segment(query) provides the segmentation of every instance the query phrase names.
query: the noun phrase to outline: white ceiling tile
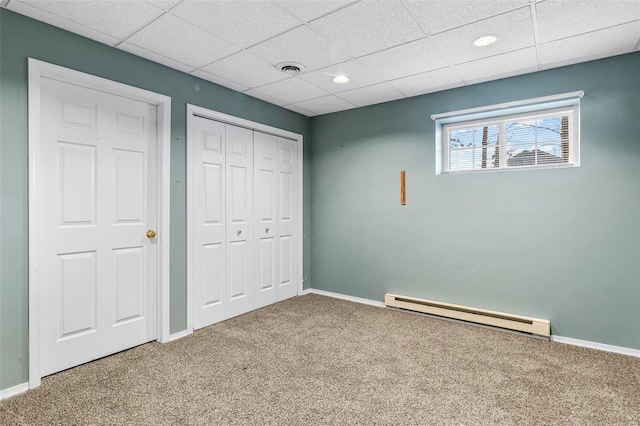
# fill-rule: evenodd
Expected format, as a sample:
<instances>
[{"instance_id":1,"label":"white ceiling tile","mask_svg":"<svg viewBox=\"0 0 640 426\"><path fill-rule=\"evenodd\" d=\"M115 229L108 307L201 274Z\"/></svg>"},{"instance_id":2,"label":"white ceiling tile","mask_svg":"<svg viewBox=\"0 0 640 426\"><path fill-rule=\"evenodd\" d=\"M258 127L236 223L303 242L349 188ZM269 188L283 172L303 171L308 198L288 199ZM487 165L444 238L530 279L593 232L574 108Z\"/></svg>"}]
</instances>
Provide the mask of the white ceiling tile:
<instances>
[{"instance_id":1,"label":"white ceiling tile","mask_svg":"<svg viewBox=\"0 0 640 426\"><path fill-rule=\"evenodd\" d=\"M328 96L311 100L302 102L295 104L297 106L313 113L317 115L340 111L355 108L356 106L348 102L333 95Z\"/></svg>"},{"instance_id":2,"label":"white ceiling tile","mask_svg":"<svg viewBox=\"0 0 640 426\"><path fill-rule=\"evenodd\" d=\"M458 0L454 1L448 0L409 0L407 3L410 9L424 30L432 34L460 26L524 6L529 4L529 0Z\"/></svg>"},{"instance_id":3,"label":"white ceiling tile","mask_svg":"<svg viewBox=\"0 0 640 426\"><path fill-rule=\"evenodd\" d=\"M638 21L601 30L540 45L541 62L544 68L550 68L607 57L632 52L640 36L640 21Z\"/></svg>"},{"instance_id":4,"label":"white ceiling tile","mask_svg":"<svg viewBox=\"0 0 640 426\"><path fill-rule=\"evenodd\" d=\"M383 80L355 61L349 61L312 72L302 74L298 77L306 81L331 93L337 93L346 91L361 87L383 82ZM334 76L343 75L350 77L349 82L342 84L337 84L332 81Z\"/></svg>"},{"instance_id":5,"label":"white ceiling tile","mask_svg":"<svg viewBox=\"0 0 640 426\"><path fill-rule=\"evenodd\" d=\"M547 0L536 4L536 10L539 33L541 43L572 36L640 19L640 1L634 0L624 0L620 1L612 0ZM637 32L640 33L640 25Z\"/></svg>"},{"instance_id":6,"label":"white ceiling tile","mask_svg":"<svg viewBox=\"0 0 640 426\"><path fill-rule=\"evenodd\" d=\"M465 85L451 67L440 69L410 76L388 82L391 85L408 97L435 92Z\"/></svg>"},{"instance_id":7,"label":"white ceiling tile","mask_svg":"<svg viewBox=\"0 0 640 426\"><path fill-rule=\"evenodd\" d=\"M111 36L52 14L50 13L33 7L28 4L16 0L12 0L6 8L15 12L66 30L94 40L106 44L113 46L119 41L118 38Z\"/></svg>"},{"instance_id":8,"label":"white ceiling tile","mask_svg":"<svg viewBox=\"0 0 640 426\"><path fill-rule=\"evenodd\" d=\"M397 1L364 1L348 7L312 22L309 25L321 34L343 48L354 57L360 56L413 40L423 37L423 32L402 4Z\"/></svg>"},{"instance_id":9,"label":"white ceiling tile","mask_svg":"<svg viewBox=\"0 0 640 426\"><path fill-rule=\"evenodd\" d=\"M539 62L546 69L640 50L640 0L298 0L256 0L240 1L184 0L10 0L8 9L92 39L226 87L309 116L362 106L535 71ZM287 61L304 63L307 71L291 78L275 70L274 65ZM494 45L481 49L472 45L473 40L488 33L500 37ZM539 32L538 58L535 50L531 8L535 8ZM333 84L331 76L346 74L352 80L344 85Z\"/></svg>"},{"instance_id":10,"label":"white ceiling tile","mask_svg":"<svg viewBox=\"0 0 640 426\"><path fill-rule=\"evenodd\" d=\"M324 67L348 60L350 58L335 46L327 42L321 37L308 28L303 26L293 30L248 49L249 52L261 57L274 65L287 61L292 61L301 63L306 66L308 71Z\"/></svg>"},{"instance_id":11,"label":"white ceiling tile","mask_svg":"<svg viewBox=\"0 0 640 426\"><path fill-rule=\"evenodd\" d=\"M295 77L257 88L257 91L280 100L288 104L294 104L303 101L323 96L328 94L327 92L308 83Z\"/></svg>"},{"instance_id":12,"label":"white ceiling tile","mask_svg":"<svg viewBox=\"0 0 640 426\"><path fill-rule=\"evenodd\" d=\"M187 73L193 70L194 67L189 66L173 60L167 58L155 53L131 44L126 42L119 44L118 48L130 53L178 70Z\"/></svg>"},{"instance_id":13,"label":"white ceiling tile","mask_svg":"<svg viewBox=\"0 0 640 426\"><path fill-rule=\"evenodd\" d=\"M254 89L253 89L243 92L246 94L253 97L270 103L275 105L282 106L286 104L286 102L280 100L259 92Z\"/></svg>"},{"instance_id":14,"label":"white ceiling tile","mask_svg":"<svg viewBox=\"0 0 640 426\"><path fill-rule=\"evenodd\" d=\"M461 64L454 67L459 76L467 83L475 83L533 72L538 70L536 51L535 47L524 49L495 56Z\"/></svg>"},{"instance_id":15,"label":"white ceiling tile","mask_svg":"<svg viewBox=\"0 0 640 426\"><path fill-rule=\"evenodd\" d=\"M272 2L266 1L186 1L172 9L170 13L204 29L211 33L243 47L247 47L290 29L301 24L301 22Z\"/></svg>"},{"instance_id":16,"label":"white ceiling tile","mask_svg":"<svg viewBox=\"0 0 640 426\"><path fill-rule=\"evenodd\" d=\"M309 111L303 109L294 105L284 105L283 108L285 108L295 112L309 117L317 115Z\"/></svg>"},{"instance_id":17,"label":"white ceiling tile","mask_svg":"<svg viewBox=\"0 0 640 426\"><path fill-rule=\"evenodd\" d=\"M166 14L127 40L136 45L182 63L198 68L235 52L240 49L198 28L170 15Z\"/></svg>"},{"instance_id":18,"label":"white ceiling tile","mask_svg":"<svg viewBox=\"0 0 640 426\"><path fill-rule=\"evenodd\" d=\"M354 0L316 0L312 1L306 0L275 0L278 4L303 21L307 22L327 14L335 10L354 2Z\"/></svg>"},{"instance_id":19,"label":"white ceiling tile","mask_svg":"<svg viewBox=\"0 0 640 426\"><path fill-rule=\"evenodd\" d=\"M161 10L147 3L138 0L104 1L58 0L54 1L46 0L29 0L29 5L83 25L121 39L128 36L162 14Z\"/></svg>"},{"instance_id":20,"label":"white ceiling tile","mask_svg":"<svg viewBox=\"0 0 640 426\"><path fill-rule=\"evenodd\" d=\"M444 67L448 65L445 59L443 58L429 39L425 38L362 57L357 61L387 80L395 79Z\"/></svg>"},{"instance_id":21,"label":"white ceiling tile","mask_svg":"<svg viewBox=\"0 0 640 426\"><path fill-rule=\"evenodd\" d=\"M173 7L181 2L183 0L145 0L146 2L163 10L167 10Z\"/></svg>"},{"instance_id":22,"label":"white ceiling tile","mask_svg":"<svg viewBox=\"0 0 640 426\"><path fill-rule=\"evenodd\" d=\"M435 35L431 38L445 57L453 64L457 64L520 49L534 45L534 35L530 8L523 8L497 16ZM477 47L472 42L480 37L489 34L499 37L494 44L484 47Z\"/></svg>"},{"instance_id":23,"label":"white ceiling tile","mask_svg":"<svg viewBox=\"0 0 640 426\"><path fill-rule=\"evenodd\" d=\"M206 80L227 88L241 92L247 90L248 88L229 81L201 70L192 71L191 74L204 80Z\"/></svg>"},{"instance_id":24,"label":"white ceiling tile","mask_svg":"<svg viewBox=\"0 0 640 426\"><path fill-rule=\"evenodd\" d=\"M362 106L384 102L399 99L405 97L403 95L387 83L382 83L376 85L360 88L350 91L340 93L338 96L343 99L358 106Z\"/></svg>"},{"instance_id":25,"label":"white ceiling tile","mask_svg":"<svg viewBox=\"0 0 640 426\"><path fill-rule=\"evenodd\" d=\"M210 73L221 77L227 80L235 82L248 87L255 87L263 85L288 78L290 76L278 70L267 62L243 51L218 61L203 68L203 70Z\"/></svg>"}]
</instances>

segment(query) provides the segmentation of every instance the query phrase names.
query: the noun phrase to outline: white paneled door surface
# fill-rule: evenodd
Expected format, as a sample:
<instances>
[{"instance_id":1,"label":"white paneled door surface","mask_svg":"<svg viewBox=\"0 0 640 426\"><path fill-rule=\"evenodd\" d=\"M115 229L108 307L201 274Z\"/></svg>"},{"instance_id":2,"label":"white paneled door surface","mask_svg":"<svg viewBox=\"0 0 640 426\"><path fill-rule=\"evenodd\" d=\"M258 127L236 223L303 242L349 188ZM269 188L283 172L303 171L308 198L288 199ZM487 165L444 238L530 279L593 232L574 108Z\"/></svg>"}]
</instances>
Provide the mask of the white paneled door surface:
<instances>
[{"instance_id":1,"label":"white paneled door surface","mask_svg":"<svg viewBox=\"0 0 640 426\"><path fill-rule=\"evenodd\" d=\"M277 244L278 250L278 284L277 297L279 301L295 296L298 290L294 280L297 275L296 232L298 224L298 217L297 208L298 204L296 187L297 177L297 146L296 142L288 139L278 138L278 240Z\"/></svg>"},{"instance_id":2,"label":"white paneled door surface","mask_svg":"<svg viewBox=\"0 0 640 426\"><path fill-rule=\"evenodd\" d=\"M194 119L190 129L193 139L192 153L194 162L193 175L196 190L193 199L192 217L193 235L193 250L191 254L194 263L193 278L196 284L193 288L195 305L194 326L197 328L223 320L226 314L224 302L227 298L225 285L226 269L225 231L226 223L225 196L225 174L226 133L225 124L203 119Z\"/></svg>"},{"instance_id":3,"label":"white paneled door surface","mask_svg":"<svg viewBox=\"0 0 640 426\"><path fill-rule=\"evenodd\" d=\"M41 206L47 206L37 212L41 286L40 327L41 375L46 375L156 339L157 335L157 241L153 234L157 227L158 190L156 163L156 106L143 102L43 77L41 88L41 121L35 191Z\"/></svg>"},{"instance_id":4,"label":"white paneled door surface","mask_svg":"<svg viewBox=\"0 0 640 426\"><path fill-rule=\"evenodd\" d=\"M254 251L255 255L255 265L254 269L257 289L256 300L256 305L260 307L275 303L277 299L277 205L278 201L277 182L277 165L278 137L255 131L255 165L254 172L255 182L254 186L255 228L257 239L257 243Z\"/></svg>"},{"instance_id":5,"label":"white paneled door surface","mask_svg":"<svg viewBox=\"0 0 640 426\"><path fill-rule=\"evenodd\" d=\"M227 212L226 231L227 270L226 283L228 294L226 305L227 317L233 317L247 312L253 309L252 299L253 285L252 260L253 256L252 249L254 244L252 220L253 210L253 131L243 128L230 125L226 125L226 208Z\"/></svg>"},{"instance_id":6,"label":"white paneled door surface","mask_svg":"<svg viewBox=\"0 0 640 426\"><path fill-rule=\"evenodd\" d=\"M297 142L257 131L193 115L190 119L189 134L191 162L192 200L190 213L193 302L193 326L197 329L297 295L297 220Z\"/></svg>"}]
</instances>

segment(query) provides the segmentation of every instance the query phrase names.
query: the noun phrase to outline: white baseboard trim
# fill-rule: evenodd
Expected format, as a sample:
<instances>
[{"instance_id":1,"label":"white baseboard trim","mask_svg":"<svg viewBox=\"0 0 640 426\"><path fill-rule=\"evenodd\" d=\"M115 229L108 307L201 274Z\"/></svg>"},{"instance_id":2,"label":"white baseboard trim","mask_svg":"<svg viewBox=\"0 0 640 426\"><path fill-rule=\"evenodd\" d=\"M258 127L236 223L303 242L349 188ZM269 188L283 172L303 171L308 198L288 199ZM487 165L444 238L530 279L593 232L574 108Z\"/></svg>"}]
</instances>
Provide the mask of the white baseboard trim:
<instances>
[{"instance_id":1,"label":"white baseboard trim","mask_svg":"<svg viewBox=\"0 0 640 426\"><path fill-rule=\"evenodd\" d=\"M169 335L168 343L169 342L171 342L187 336L192 333L188 331L190 330L186 330L172 334Z\"/></svg>"},{"instance_id":2,"label":"white baseboard trim","mask_svg":"<svg viewBox=\"0 0 640 426\"><path fill-rule=\"evenodd\" d=\"M317 289L310 288L303 291L302 295L309 294L315 294L345 300L377 307L385 307L385 303L368 299L331 292Z\"/></svg>"},{"instance_id":3,"label":"white baseboard trim","mask_svg":"<svg viewBox=\"0 0 640 426\"><path fill-rule=\"evenodd\" d=\"M29 391L29 384L30 383L26 382L3 390L0 390L0 400L6 399L17 395L27 391L28 389Z\"/></svg>"},{"instance_id":4,"label":"white baseboard trim","mask_svg":"<svg viewBox=\"0 0 640 426\"><path fill-rule=\"evenodd\" d=\"M555 342L605 351L638 357L640 357L640 350L595 342L566 337L555 335L551 335L550 340ZM302 295L309 294L316 294L374 306L381 307L385 307L385 303L372 300L316 289L310 288L303 290Z\"/></svg>"},{"instance_id":5,"label":"white baseboard trim","mask_svg":"<svg viewBox=\"0 0 640 426\"><path fill-rule=\"evenodd\" d=\"M629 348L605 344L596 342L588 341L566 337L555 335L551 335L550 339L555 342L567 344L577 346L590 348L604 351L628 355L636 357L640 357L640 350L636 349Z\"/></svg>"}]
</instances>

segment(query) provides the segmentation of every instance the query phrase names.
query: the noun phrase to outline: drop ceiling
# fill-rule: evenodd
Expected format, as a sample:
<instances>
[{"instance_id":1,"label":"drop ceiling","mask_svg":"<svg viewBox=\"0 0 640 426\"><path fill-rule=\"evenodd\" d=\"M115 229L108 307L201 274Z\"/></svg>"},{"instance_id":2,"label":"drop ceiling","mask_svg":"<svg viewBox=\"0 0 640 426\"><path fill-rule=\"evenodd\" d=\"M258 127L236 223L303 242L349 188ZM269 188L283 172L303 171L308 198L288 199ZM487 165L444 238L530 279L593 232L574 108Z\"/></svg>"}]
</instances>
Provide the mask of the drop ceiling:
<instances>
[{"instance_id":1,"label":"drop ceiling","mask_svg":"<svg viewBox=\"0 0 640 426\"><path fill-rule=\"evenodd\" d=\"M640 0L360 0L246 0L242 1L160 0L0 0L1 5L8 9L201 78L308 116L312 116L359 107L631 52L640 50ZM282 73L274 66L287 61L302 63L307 70L295 76ZM494 35L498 40L490 46L476 47L472 42L484 35ZM345 84L332 83L332 77L344 74L351 79Z\"/></svg>"}]
</instances>

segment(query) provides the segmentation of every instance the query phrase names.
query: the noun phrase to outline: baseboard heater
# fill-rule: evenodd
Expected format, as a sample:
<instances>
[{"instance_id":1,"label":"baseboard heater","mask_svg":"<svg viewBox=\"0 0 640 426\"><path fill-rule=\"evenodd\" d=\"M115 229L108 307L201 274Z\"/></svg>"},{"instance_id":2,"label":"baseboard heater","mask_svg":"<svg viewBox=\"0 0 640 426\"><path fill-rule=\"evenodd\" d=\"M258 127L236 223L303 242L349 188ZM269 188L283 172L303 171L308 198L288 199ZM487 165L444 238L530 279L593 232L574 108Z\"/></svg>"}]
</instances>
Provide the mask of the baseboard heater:
<instances>
[{"instance_id":1,"label":"baseboard heater","mask_svg":"<svg viewBox=\"0 0 640 426\"><path fill-rule=\"evenodd\" d=\"M391 294L385 294L385 306L419 312L481 324L528 333L539 336L550 337L550 322L547 320L506 313L435 301Z\"/></svg>"}]
</instances>

